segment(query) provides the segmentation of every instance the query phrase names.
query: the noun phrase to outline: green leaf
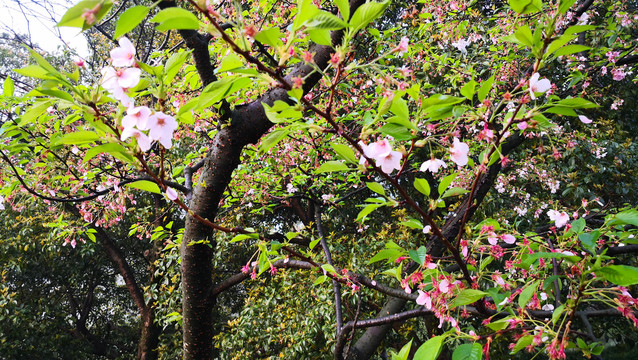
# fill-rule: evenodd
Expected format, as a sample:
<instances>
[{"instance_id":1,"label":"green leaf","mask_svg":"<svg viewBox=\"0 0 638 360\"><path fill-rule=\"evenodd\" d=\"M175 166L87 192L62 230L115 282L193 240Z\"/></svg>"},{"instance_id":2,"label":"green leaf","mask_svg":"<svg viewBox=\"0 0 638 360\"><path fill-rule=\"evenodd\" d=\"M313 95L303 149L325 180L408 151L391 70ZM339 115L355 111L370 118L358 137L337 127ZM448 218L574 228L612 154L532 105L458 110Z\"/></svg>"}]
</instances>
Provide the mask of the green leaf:
<instances>
[{"instance_id":1,"label":"green leaf","mask_svg":"<svg viewBox=\"0 0 638 360\"><path fill-rule=\"evenodd\" d=\"M319 10L313 3L312 5L312 0L297 0L297 13L293 22L292 26L292 30L296 31L301 28L301 27L305 21L315 15Z\"/></svg>"},{"instance_id":2,"label":"green leaf","mask_svg":"<svg viewBox=\"0 0 638 360\"><path fill-rule=\"evenodd\" d=\"M350 15L350 8L349 1L347 0L334 0L335 5L336 4L343 19L348 20Z\"/></svg>"},{"instance_id":3,"label":"green leaf","mask_svg":"<svg viewBox=\"0 0 638 360\"><path fill-rule=\"evenodd\" d=\"M416 190L420 192L427 197L430 195L430 186L427 180L418 178L415 178L414 183Z\"/></svg>"},{"instance_id":4,"label":"green leaf","mask_svg":"<svg viewBox=\"0 0 638 360\"><path fill-rule=\"evenodd\" d=\"M446 190L441 197L442 199L444 198L456 196L464 194L470 192L467 190L462 188L456 187L454 187L454 188Z\"/></svg>"},{"instance_id":5,"label":"green leaf","mask_svg":"<svg viewBox=\"0 0 638 360\"><path fill-rule=\"evenodd\" d=\"M372 264L372 263L384 260L387 260L389 264L390 263L394 262L395 260L404 254L403 252L397 249L384 249L380 251L368 261L368 264Z\"/></svg>"},{"instance_id":6,"label":"green leaf","mask_svg":"<svg viewBox=\"0 0 638 360\"><path fill-rule=\"evenodd\" d=\"M527 26L521 26L516 30L514 34L516 38L520 41L520 43L530 48L533 48L534 43L533 42L533 37L531 29Z\"/></svg>"},{"instance_id":7,"label":"green leaf","mask_svg":"<svg viewBox=\"0 0 638 360\"><path fill-rule=\"evenodd\" d=\"M454 351L452 356L452 360L481 360L483 355L482 351L483 349L480 343L472 343L470 344L463 344L457 347Z\"/></svg>"},{"instance_id":8,"label":"green leaf","mask_svg":"<svg viewBox=\"0 0 638 360\"><path fill-rule=\"evenodd\" d=\"M200 99L198 106L200 109L209 107L225 98L231 94L242 89L253 82L249 77L233 76L231 77L226 77L210 84L203 90L199 97Z\"/></svg>"},{"instance_id":9,"label":"green leaf","mask_svg":"<svg viewBox=\"0 0 638 360\"><path fill-rule=\"evenodd\" d=\"M510 353L510 354L514 354L518 352L526 347L532 343L534 336L532 335L527 335L520 338L519 338L514 347Z\"/></svg>"},{"instance_id":10,"label":"green leaf","mask_svg":"<svg viewBox=\"0 0 638 360\"><path fill-rule=\"evenodd\" d=\"M56 145L63 144L67 144L80 145L84 144L91 143L100 139L99 135L92 131L77 131L68 133L56 140Z\"/></svg>"},{"instance_id":11,"label":"green leaf","mask_svg":"<svg viewBox=\"0 0 638 360\"><path fill-rule=\"evenodd\" d=\"M409 257L418 264L421 265L425 264L426 254L426 249L423 245L416 250L409 250Z\"/></svg>"},{"instance_id":12,"label":"green leaf","mask_svg":"<svg viewBox=\"0 0 638 360\"><path fill-rule=\"evenodd\" d=\"M580 241L584 249L588 251L588 252L592 254L596 254L597 242L598 239L600 235L600 231L594 231L590 233L583 233L578 236L578 238Z\"/></svg>"},{"instance_id":13,"label":"green leaf","mask_svg":"<svg viewBox=\"0 0 638 360\"><path fill-rule=\"evenodd\" d=\"M538 252L525 257L524 257L520 264L515 266L520 267L524 269L527 269L539 259L541 258L545 259L560 258L566 258L572 262L576 262L580 261L580 257L574 255L570 255L561 253L545 252Z\"/></svg>"},{"instance_id":14,"label":"green leaf","mask_svg":"<svg viewBox=\"0 0 638 360\"><path fill-rule=\"evenodd\" d=\"M404 120L409 120L409 109L407 103L401 98L395 98L392 102L390 109L390 111L396 115L397 116Z\"/></svg>"},{"instance_id":15,"label":"green leaf","mask_svg":"<svg viewBox=\"0 0 638 360\"><path fill-rule=\"evenodd\" d=\"M281 39L282 35L281 31L278 27L275 27L260 31L259 33L255 35L255 39L263 44L273 47L279 47L283 45L283 43Z\"/></svg>"},{"instance_id":16,"label":"green leaf","mask_svg":"<svg viewBox=\"0 0 638 360\"><path fill-rule=\"evenodd\" d=\"M259 237L259 235L255 233L251 234L239 234L235 236L231 239L230 243L233 243L241 241L247 239L258 239Z\"/></svg>"},{"instance_id":17,"label":"green leaf","mask_svg":"<svg viewBox=\"0 0 638 360\"><path fill-rule=\"evenodd\" d=\"M329 273L336 274L336 270L335 269L332 265L328 264L324 264L320 267L325 271Z\"/></svg>"},{"instance_id":18,"label":"green leaf","mask_svg":"<svg viewBox=\"0 0 638 360\"><path fill-rule=\"evenodd\" d=\"M594 271L597 276L607 280L617 285L622 286L627 286L634 285L638 284L638 268L636 267L624 265L610 265L598 269Z\"/></svg>"},{"instance_id":19,"label":"green leaf","mask_svg":"<svg viewBox=\"0 0 638 360\"><path fill-rule=\"evenodd\" d=\"M163 83L167 85L171 85L172 80L173 80L183 65L190 55L191 51L181 51L172 54L166 62L164 68L164 72Z\"/></svg>"},{"instance_id":20,"label":"green leaf","mask_svg":"<svg viewBox=\"0 0 638 360\"><path fill-rule=\"evenodd\" d=\"M397 140L403 141L404 140L410 140L415 137L408 128L407 129L404 125L400 125L395 123L389 123L381 127L380 131L384 134L392 137Z\"/></svg>"},{"instance_id":21,"label":"green leaf","mask_svg":"<svg viewBox=\"0 0 638 360\"><path fill-rule=\"evenodd\" d=\"M390 350L391 356L392 356L392 360L408 360L408 358L410 351L412 343L411 339L407 344L403 346L399 353L395 354L393 350Z\"/></svg>"},{"instance_id":22,"label":"green leaf","mask_svg":"<svg viewBox=\"0 0 638 360\"><path fill-rule=\"evenodd\" d=\"M563 34L558 38L551 42L546 51L545 55L548 56L566 44L570 41L578 37L574 35L569 35Z\"/></svg>"},{"instance_id":23,"label":"green leaf","mask_svg":"<svg viewBox=\"0 0 638 360\"><path fill-rule=\"evenodd\" d=\"M554 310L552 316L552 321L555 325L557 322L564 313L565 305L564 303L563 305L561 305Z\"/></svg>"},{"instance_id":24,"label":"green leaf","mask_svg":"<svg viewBox=\"0 0 638 360\"><path fill-rule=\"evenodd\" d=\"M480 102L483 102L487 96L491 89L495 78L493 74L488 80L484 81L479 89L478 94L478 98Z\"/></svg>"},{"instance_id":25,"label":"green leaf","mask_svg":"<svg viewBox=\"0 0 638 360\"><path fill-rule=\"evenodd\" d=\"M479 290L471 289L464 289L458 293L456 297L450 306L450 308L458 307L459 306L471 304L479 300L487 295L487 293Z\"/></svg>"},{"instance_id":26,"label":"green leaf","mask_svg":"<svg viewBox=\"0 0 638 360\"><path fill-rule=\"evenodd\" d=\"M323 275L321 276L320 276L313 282L313 286L319 285L323 283L327 280L327 276Z\"/></svg>"},{"instance_id":27,"label":"green leaf","mask_svg":"<svg viewBox=\"0 0 638 360\"><path fill-rule=\"evenodd\" d=\"M108 0L84 0L69 9L63 16L56 26L61 27L77 27L85 30L97 23L107 14L112 6L112 1ZM82 16L86 12L87 8L89 10L97 9L95 16L95 20L93 24L88 24Z\"/></svg>"},{"instance_id":28,"label":"green leaf","mask_svg":"<svg viewBox=\"0 0 638 360\"><path fill-rule=\"evenodd\" d=\"M538 280L525 287L521 292L518 299L518 303L520 308L523 309L527 304L532 297L534 293L537 289L540 283L540 280Z\"/></svg>"},{"instance_id":29,"label":"green leaf","mask_svg":"<svg viewBox=\"0 0 638 360\"><path fill-rule=\"evenodd\" d=\"M568 55L581 52L586 51L591 49L591 47L585 46L584 45L572 44L573 45L568 45L561 48L560 48L555 52L556 56L561 56Z\"/></svg>"},{"instance_id":30,"label":"green leaf","mask_svg":"<svg viewBox=\"0 0 638 360\"><path fill-rule=\"evenodd\" d=\"M146 17L150 9L148 6L134 6L128 9L120 15L116 25L116 30L113 36L116 39L127 33L133 29L143 21Z\"/></svg>"},{"instance_id":31,"label":"green leaf","mask_svg":"<svg viewBox=\"0 0 638 360\"><path fill-rule=\"evenodd\" d=\"M629 209L616 214L611 216L611 220L609 222L611 226L628 224L631 225L638 226L638 210L633 209ZM609 216L608 219L609 221Z\"/></svg>"},{"instance_id":32,"label":"green leaf","mask_svg":"<svg viewBox=\"0 0 638 360\"><path fill-rule=\"evenodd\" d=\"M462 87L460 91L462 95L471 101L472 101L474 96L476 87L478 84L475 80L471 80Z\"/></svg>"},{"instance_id":33,"label":"green leaf","mask_svg":"<svg viewBox=\"0 0 638 360\"><path fill-rule=\"evenodd\" d=\"M526 14L534 12L539 12L542 8L542 0L509 0L509 4L512 10L520 14Z\"/></svg>"},{"instance_id":34,"label":"green leaf","mask_svg":"<svg viewBox=\"0 0 638 360\"><path fill-rule=\"evenodd\" d=\"M374 182L367 182L366 185L369 189L376 193L380 195L385 196L385 191L382 185L378 183Z\"/></svg>"},{"instance_id":35,"label":"green leaf","mask_svg":"<svg viewBox=\"0 0 638 360\"><path fill-rule=\"evenodd\" d=\"M232 52L224 56L218 68L214 69L216 73L224 72L244 67L244 63L238 55Z\"/></svg>"},{"instance_id":36,"label":"green leaf","mask_svg":"<svg viewBox=\"0 0 638 360\"><path fill-rule=\"evenodd\" d=\"M563 99L553 104L554 105L563 107L574 108L596 108L600 106L590 101L586 100L582 98L566 98L568 99Z\"/></svg>"},{"instance_id":37,"label":"green leaf","mask_svg":"<svg viewBox=\"0 0 638 360\"><path fill-rule=\"evenodd\" d=\"M325 11L320 11L306 20L303 25L309 29L337 30L342 29L348 27L348 23L344 22L343 20L332 14Z\"/></svg>"},{"instance_id":38,"label":"green leaf","mask_svg":"<svg viewBox=\"0 0 638 360\"><path fill-rule=\"evenodd\" d=\"M108 143L96 146L95 146L86 151L83 162L87 162L94 157L101 153L107 153L117 158L123 157L127 159L126 163L127 162L134 162L135 160L127 151L123 146L117 143Z\"/></svg>"},{"instance_id":39,"label":"green leaf","mask_svg":"<svg viewBox=\"0 0 638 360\"><path fill-rule=\"evenodd\" d=\"M345 160L349 163L356 164L357 162L354 151L348 146L347 145L332 143L330 145L335 151L339 157Z\"/></svg>"},{"instance_id":40,"label":"green leaf","mask_svg":"<svg viewBox=\"0 0 638 360\"><path fill-rule=\"evenodd\" d=\"M449 175L442 179L438 186L438 189L439 195L443 194L458 175L458 173L453 173Z\"/></svg>"},{"instance_id":41,"label":"green leaf","mask_svg":"<svg viewBox=\"0 0 638 360\"><path fill-rule=\"evenodd\" d=\"M262 154L266 152L277 144L282 140L289 134L290 130L286 127L287 128L279 128L274 130L267 135L262 141L259 147L259 152Z\"/></svg>"},{"instance_id":42,"label":"green leaf","mask_svg":"<svg viewBox=\"0 0 638 360\"><path fill-rule=\"evenodd\" d=\"M357 32L361 29L365 27L371 22L380 17L389 5L391 1L387 0L386 1L380 2L371 1L359 6L353 15L349 22L351 29L351 33L353 34Z\"/></svg>"},{"instance_id":43,"label":"green leaf","mask_svg":"<svg viewBox=\"0 0 638 360\"><path fill-rule=\"evenodd\" d=\"M406 226L412 229L422 230L423 228L423 224L418 220L411 218L407 220L400 223L400 225Z\"/></svg>"},{"instance_id":44,"label":"green leaf","mask_svg":"<svg viewBox=\"0 0 638 360\"><path fill-rule=\"evenodd\" d=\"M162 194L157 184L154 182L149 181L145 180L140 180L125 185L128 187L137 189L154 193L158 194Z\"/></svg>"},{"instance_id":45,"label":"green leaf","mask_svg":"<svg viewBox=\"0 0 638 360\"><path fill-rule=\"evenodd\" d=\"M64 100L71 102L75 102L72 96L68 93L60 90L44 89L40 89L38 90L33 90L45 95Z\"/></svg>"},{"instance_id":46,"label":"green leaf","mask_svg":"<svg viewBox=\"0 0 638 360\"><path fill-rule=\"evenodd\" d=\"M571 35L582 32L596 29L596 26L590 25L575 25L570 27L565 30L564 34L569 35Z\"/></svg>"},{"instance_id":47,"label":"green leaf","mask_svg":"<svg viewBox=\"0 0 638 360\"><path fill-rule=\"evenodd\" d=\"M350 169L344 162L338 161L328 161L324 163L314 172L317 173L331 172L342 171L349 171Z\"/></svg>"},{"instance_id":48,"label":"green leaf","mask_svg":"<svg viewBox=\"0 0 638 360\"><path fill-rule=\"evenodd\" d=\"M357 217L356 221L359 221L364 222L368 215L378 208L382 206L384 206L384 204L368 204L360 211Z\"/></svg>"},{"instance_id":49,"label":"green leaf","mask_svg":"<svg viewBox=\"0 0 638 360\"><path fill-rule=\"evenodd\" d=\"M554 106L546 109L545 112L548 113L563 115L568 116L573 116L575 117L579 115L571 108L558 106Z\"/></svg>"},{"instance_id":50,"label":"green leaf","mask_svg":"<svg viewBox=\"0 0 638 360\"><path fill-rule=\"evenodd\" d=\"M47 108L53 104L49 101L45 101L43 102L37 102L32 105L29 110L20 116L20 120L18 124L19 126L23 126L32 122L39 117L44 114Z\"/></svg>"},{"instance_id":51,"label":"green leaf","mask_svg":"<svg viewBox=\"0 0 638 360\"><path fill-rule=\"evenodd\" d=\"M570 231L572 231L575 233L580 233L585 229L586 223L585 219L581 217L581 218L571 222L571 227Z\"/></svg>"},{"instance_id":52,"label":"green leaf","mask_svg":"<svg viewBox=\"0 0 638 360\"><path fill-rule=\"evenodd\" d=\"M561 14L566 14L568 10L569 12L570 7L578 0L561 0L559 1L559 5L558 12Z\"/></svg>"},{"instance_id":53,"label":"green leaf","mask_svg":"<svg viewBox=\"0 0 638 360\"><path fill-rule=\"evenodd\" d=\"M49 71L42 67L37 65L29 65L19 69L14 69L13 71L21 75L34 78L43 79L55 79L55 77L51 75Z\"/></svg>"},{"instance_id":54,"label":"green leaf","mask_svg":"<svg viewBox=\"0 0 638 360\"><path fill-rule=\"evenodd\" d=\"M429 339L423 344L419 348L414 355L414 360L436 360L442 349L443 342L445 338L442 334Z\"/></svg>"},{"instance_id":55,"label":"green leaf","mask_svg":"<svg viewBox=\"0 0 638 360\"><path fill-rule=\"evenodd\" d=\"M150 21L159 24L156 28L159 31L163 31L175 29L185 29L195 30L199 29L199 19L194 14L187 10L176 7L170 7L157 13Z\"/></svg>"},{"instance_id":56,"label":"green leaf","mask_svg":"<svg viewBox=\"0 0 638 360\"><path fill-rule=\"evenodd\" d=\"M12 77L7 76L5 79L3 86L3 96L6 97L12 97L14 94L15 88L14 81L10 78Z\"/></svg>"}]
</instances>

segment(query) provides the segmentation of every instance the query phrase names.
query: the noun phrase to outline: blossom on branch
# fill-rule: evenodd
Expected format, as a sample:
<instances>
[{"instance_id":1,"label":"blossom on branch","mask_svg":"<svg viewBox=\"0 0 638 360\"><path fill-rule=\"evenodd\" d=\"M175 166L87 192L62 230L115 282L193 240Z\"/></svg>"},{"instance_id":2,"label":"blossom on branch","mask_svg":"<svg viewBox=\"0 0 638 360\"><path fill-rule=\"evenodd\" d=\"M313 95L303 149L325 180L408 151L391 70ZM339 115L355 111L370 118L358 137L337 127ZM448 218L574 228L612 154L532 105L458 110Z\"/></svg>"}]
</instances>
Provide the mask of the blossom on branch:
<instances>
[{"instance_id":1,"label":"blossom on branch","mask_svg":"<svg viewBox=\"0 0 638 360\"><path fill-rule=\"evenodd\" d=\"M458 138L454 138L453 142L453 146L449 149L450 153L451 160L459 166L463 166L468 163L468 159L469 147L467 144L460 142Z\"/></svg>"},{"instance_id":2,"label":"blossom on branch","mask_svg":"<svg viewBox=\"0 0 638 360\"><path fill-rule=\"evenodd\" d=\"M539 80L540 74L535 72L529 80L529 87L530 95L533 100L536 99L535 93L544 93L550 89L552 84L548 79L544 78Z\"/></svg>"},{"instance_id":3,"label":"blossom on branch","mask_svg":"<svg viewBox=\"0 0 638 360\"><path fill-rule=\"evenodd\" d=\"M163 146L167 149L171 148L172 144L172 139L174 130L177 129L178 125L177 121L171 116L165 114L161 112L157 112L149 117L148 121L149 135L150 139L159 141Z\"/></svg>"},{"instance_id":4,"label":"blossom on branch","mask_svg":"<svg viewBox=\"0 0 638 360\"><path fill-rule=\"evenodd\" d=\"M110 54L113 66L118 67L127 67L135 65L135 55L136 51L135 48L128 38L122 36L118 42L120 46L111 50Z\"/></svg>"}]
</instances>

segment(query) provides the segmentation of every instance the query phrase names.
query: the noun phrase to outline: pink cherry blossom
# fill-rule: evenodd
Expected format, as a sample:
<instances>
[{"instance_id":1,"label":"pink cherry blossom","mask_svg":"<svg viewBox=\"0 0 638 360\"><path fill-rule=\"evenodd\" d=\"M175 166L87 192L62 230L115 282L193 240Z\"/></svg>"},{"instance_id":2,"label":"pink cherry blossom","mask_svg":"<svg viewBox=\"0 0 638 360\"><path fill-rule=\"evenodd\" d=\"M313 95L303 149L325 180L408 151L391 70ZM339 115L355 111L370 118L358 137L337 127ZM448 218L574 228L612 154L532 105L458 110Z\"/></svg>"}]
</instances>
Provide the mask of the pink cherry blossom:
<instances>
[{"instance_id":1,"label":"pink cherry blossom","mask_svg":"<svg viewBox=\"0 0 638 360\"><path fill-rule=\"evenodd\" d=\"M459 141L458 138L454 138L453 147L449 149L450 153L451 160L459 166L463 166L467 164L468 160L469 146L466 144Z\"/></svg>"},{"instance_id":2,"label":"pink cherry blossom","mask_svg":"<svg viewBox=\"0 0 638 360\"><path fill-rule=\"evenodd\" d=\"M167 149L171 148L172 144L173 131L177 129L178 125L177 121L171 116L165 114L161 112L158 112L148 118L149 137L153 140L157 140Z\"/></svg>"},{"instance_id":3,"label":"pink cherry blossom","mask_svg":"<svg viewBox=\"0 0 638 360\"><path fill-rule=\"evenodd\" d=\"M509 234L504 234L506 235L502 235L502 239L505 243L509 244L513 244L516 242L516 238L513 235Z\"/></svg>"},{"instance_id":4,"label":"pink cherry blossom","mask_svg":"<svg viewBox=\"0 0 638 360\"><path fill-rule=\"evenodd\" d=\"M433 173L437 173L440 167L446 168L447 166L443 160L433 158L424 162L420 167L420 171L424 172L429 171Z\"/></svg>"},{"instance_id":5,"label":"pink cherry blossom","mask_svg":"<svg viewBox=\"0 0 638 360\"><path fill-rule=\"evenodd\" d=\"M449 290L449 285L450 285L448 280L446 279L440 282L438 287L440 292L443 293L447 293Z\"/></svg>"},{"instance_id":6,"label":"pink cherry blossom","mask_svg":"<svg viewBox=\"0 0 638 360\"><path fill-rule=\"evenodd\" d=\"M397 52L401 55L402 55L408 51L409 45L409 41L408 37L404 37L406 36L402 37L400 42L396 49L394 50Z\"/></svg>"},{"instance_id":7,"label":"pink cherry blossom","mask_svg":"<svg viewBox=\"0 0 638 360\"><path fill-rule=\"evenodd\" d=\"M135 48L128 38L123 37L118 40L120 47L110 50L111 61L112 59L112 65L116 67L127 67L135 65L135 55L136 51Z\"/></svg>"},{"instance_id":8,"label":"pink cherry blossom","mask_svg":"<svg viewBox=\"0 0 638 360\"><path fill-rule=\"evenodd\" d=\"M169 200L173 201L177 199L178 195L176 190L170 187L167 187L166 190L166 195Z\"/></svg>"},{"instance_id":9,"label":"pink cherry blossom","mask_svg":"<svg viewBox=\"0 0 638 360\"><path fill-rule=\"evenodd\" d=\"M400 170L401 166L402 154L397 151L393 151L388 139L384 139L366 146L363 142L359 142L359 144L362 148L364 155L375 160L377 166L379 166L383 172L390 174L394 170ZM365 163L365 158L361 157L360 163Z\"/></svg>"},{"instance_id":10,"label":"pink cherry blossom","mask_svg":"<svg viewBox=\"0 0 638 360\"><path fill-rule=\"evenodd\" d=\"M121 123L124 128L135 127L140 130L148 130L148 119L151 114L151 110L145 106L140 106L138 107L134 107L127 109L127 115L123 118Z\"/></svg>"},{"instance_id":11,"label":"pink cherry blossom","mask_svg":"<svg viewBox=\"0 0 638 360\"><path fill-rule=\"evenodd\" d=\"M539 73L534 73L529 81L529 87L530 95L532 99L536 99L535 93L544 93L551 88L551 83L548 79L544 78L539 81L540 75Z\"/></svg>"},{"instance_id":12,"label":"pink cherry blossom","mask_svg":"<svg viewBox=\"0 0 638 360\"><path fill-rule=\"evenodd\" d=\"M431 310L432 306L432 300L428 293L425 292L421 290L418 290L418 294L419 294L415 302L419 305L425 306L426 309Z\"/></svg>"},{"instance_id":13,"label":"pink cherry blossom","mask_svg":"<svg viewBox=\"0 0 638 360\"><path fill-rule=\"evenodd\" d=\"M104 88L110 91L116 88L120 88L125 89L131 88L135 86L139 83L141 74L141 70L136 68L132 68L116 70L112 67L106 67L101 70L103 77L101 83Z\"/></svg>"},{"instance_id":14,"label":"pink cherry blossom","mask_svg":"<svg viewBox=\"0 0 638 360\"><path fill-rule=\"evenodd\" d=\"M579 115L579 119L582 123L587 124L593 123L592 122L592 120L587 117L583 115Z\"/></svg>"},{"instance_id":15,"label":"pink cherry blossom","mask_svg":"<svg viewBox=\"0 0 638 360\"><path fill-rule=\"evenodd\" d=\"M151 146L151 141L148 136L136 129L132 127L128 128L124 128L121 134L121 140L124 141L130 137L134 137L137 141L138 145L143 152L145 152L149 150Z\"/></svg>"},{"instance_id":16,"label":"pink cherry blossom","mask_svg":"<svg viewBox=\"0 0 638 360\"><path fill-rule=\"evenodd\" d=\"M552 209L547 211L547 214L550 219L550 220L554 221L557 228L561 228L565 226L569 221L569 215L565 212L560 212Z\"/></svg>"},{"instance_id":17,"label":"pink cherry blossom","mask_svg":"<svg viewBox=\"0 0 638 360\"><path fill-rule=\"evenodd\" d=\"M402 154L397 151L392 151L385 156L376 159L377 163L377 166L381 167L381 170L385 173L390 174L394 170L400 170L401 166Z\"/></svg>"}]
</instances>

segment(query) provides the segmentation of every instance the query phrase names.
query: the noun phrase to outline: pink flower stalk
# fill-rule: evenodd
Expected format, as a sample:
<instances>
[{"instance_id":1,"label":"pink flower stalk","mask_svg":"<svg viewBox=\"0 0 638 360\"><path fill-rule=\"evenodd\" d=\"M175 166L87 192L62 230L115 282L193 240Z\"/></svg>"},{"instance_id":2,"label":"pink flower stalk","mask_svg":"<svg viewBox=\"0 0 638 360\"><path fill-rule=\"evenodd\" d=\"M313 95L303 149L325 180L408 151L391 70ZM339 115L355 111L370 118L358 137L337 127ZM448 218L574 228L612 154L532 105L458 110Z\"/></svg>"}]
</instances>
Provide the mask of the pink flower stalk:
<instances>
[{"instance_id":1,"label":"pink flower stalk","mask_svg":"<svg viewBox=\"0 0 638 360\"><path fill-rule=\"evenodd\" d=\"M534 73L529 81L529 87L530 95L533 100L536 99L535 93L544 93L551 88L551 83L548 79L544 78L539 81L540 75L539 73Z\"/></svg>"},{"instance_id":2,"label":"pink flower stalk","mask_svg":"<svg viewBox=\"0 0 638 360\"><path fill-rule=\"evenodd\" d=\"M121 123L124 128L135 127L140 130L148 130L148 120L151 114L151 110L145 106L140 106L138 107L134 107L127 109L127 115L123 118Z\"/></svg>"},{"instance_id":3,"label":"pink flower stalk","mask_svg":"<svg viewBox=\"0 0 638 360\"><path fill-rule=\"evenodd\" d=\"M172 145L172 139L174 130L177 129L178 125L177 121L172 117L161 112L158 112L148 118L149 138L152 140L158 140L166 149L170 149Z\"/></svg>"},{"instance_id":4,"label":"pink flower stalk","mask_svg":"<svg viewBox=\"0 0 638 360\"><path fill-rule=\"evenodd\" d=\"M110 50L111 61L112 59L112 65L116 67L129 67L135 65L135 55L136 51L135 48L128 38L123 37L118 40L120 47Z\"/></svg>"},{"instance_id":5,"label":"pink flower stalk","mask_svg":"<svg viewBox=\"0 0 638 360\"><path fill-rule=\"evenodd\" d=\"M458 138L454 138L453 147L449 149L450 153L451 160L459 166L463 166L467 164L468 160L469 146L466 144L459 141Z\"/></svg>"},{"instance_id":6,"label":"pink flower stalk","mask_svg":"<svg viewBox=\"0 0 638 360\"><path fill-rule=\"evenodd\" d=\"M554 210L549 210L548 209L547 214L550 219L550 220L554 221L557 228L561 228L565 226L569 221L569 216L565 211L561 212Z\"/></svg>"},{"instance_id":7,"label":"pink flower stalk","mask_svg":"<svg viewBox=\"0 0 638 360\"><path fill-rule=\"evenodd\" d=\"M91 9L84 9L84 11L81 16L85 21L87 25L91 25L94 24L97 18L97 14L101 9L103 4L99 3L93 8Z\"/></svg>"},{"instance_id":8,"label":"pink flower stalk","mask_svg":"<svg viewBox=\"0 0 638 360\"><path fill-rule=\"evenodd\" d=\"M130 137L134 137L137 141L138 145L143 153L149 150L151 146L151 141L148 136L136 129L132 127L129 128L124 128L121 134L121 140L124 141Z\"/></svg>"},{"instance_id":9,"label":"pink flower stalk","mask_svg":"<svg viewBox=\"0 0 638 360\"><path fill-rule=\"evenodd\" d=\"M420 171L424 172L429 171L433 173L437 173L440 167L446 168L447 166L443 160L433 158L429 160L424 162L420 167Z\"/></svg>"},{"instance_id":10,"label":"pink flower stalk","mask_svg":"<svg viewBox=\"0 0 638 360\"><path fill-rule=\"evenodd\" d=\"M167 187L166 190L166 195L169 200L174 201L178 198L178 194L177 194L176 190L170 187Z\"/></svg>"}]
</instances>

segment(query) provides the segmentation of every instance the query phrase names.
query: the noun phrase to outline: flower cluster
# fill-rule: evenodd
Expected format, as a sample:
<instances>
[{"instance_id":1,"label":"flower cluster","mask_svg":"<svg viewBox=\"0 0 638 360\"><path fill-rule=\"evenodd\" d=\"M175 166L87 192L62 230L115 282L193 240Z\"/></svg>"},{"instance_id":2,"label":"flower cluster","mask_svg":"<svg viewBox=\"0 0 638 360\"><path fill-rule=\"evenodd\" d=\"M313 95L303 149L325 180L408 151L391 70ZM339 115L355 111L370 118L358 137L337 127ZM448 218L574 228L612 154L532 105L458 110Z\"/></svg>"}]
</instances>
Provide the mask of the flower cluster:
<instances>
[{"instance_id":1,"label":"flower cluster","mask_svg":"<svg viewBox=\"0 0 638 360\"><path fill-rule=\"evenodd\" d=\"M133 100L128 95L128 90L140 82L141 70L135 67L135 47L125 36L119 40L119 47L112 49L110 53L112 66L108 66L100 70L103 76L101 84L113 97L121 102L127 109L127 114L121 121L122 128L121 139L123 141L131 137L135 138L140 149L145 152L150 149L152 141L158 141L167 149L172 147L173 133L179 124L173 117L161 112L154 112L146 106L135 107ZM117 71L114 67L118 67ZM148 131L148 133L141 132Z\"/></svg>"},{"instance_id":2,"label":"flower cluster","mask_svg":"<svg viewBox=\"0 0 638 360\"><path fill-rule=\"evenodd\" d=\"M110 51L112 66L107 66L101 70L102 76L101 85L116 99L122 102L123 105L127 107L132 106L133 101L128 95L128 90L134 87L140 82L141 70L135 67L135 48L131 42L126 37L122 37L119 41L120 46ZM117 71L114 67L118 67Z\"/></svg>"}]
</instances>

